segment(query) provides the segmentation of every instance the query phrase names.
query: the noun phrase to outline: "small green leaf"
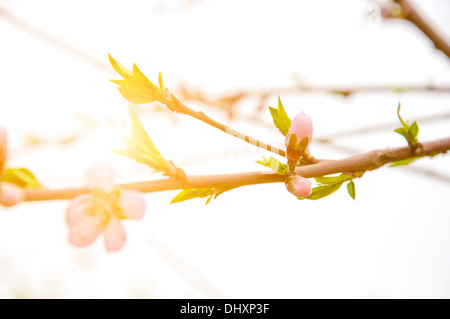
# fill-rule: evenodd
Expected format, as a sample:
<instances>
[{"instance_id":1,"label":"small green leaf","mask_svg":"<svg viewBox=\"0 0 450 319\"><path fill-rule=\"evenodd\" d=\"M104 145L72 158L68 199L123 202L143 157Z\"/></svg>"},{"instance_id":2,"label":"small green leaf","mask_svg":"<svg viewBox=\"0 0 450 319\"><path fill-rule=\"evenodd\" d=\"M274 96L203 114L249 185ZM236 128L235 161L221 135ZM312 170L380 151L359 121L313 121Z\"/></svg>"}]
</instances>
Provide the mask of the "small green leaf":
<instances>
[{"instance_id":1,"label":"small green leaf","mask_svg":"<svg viewBox=\"0 0 450 319\"><path fill-rule=\"evenodd\" d=\"M340 188L343 183L343 180L342 182L326 185L316 187L312 189L312 193L307 197L306 197L302 199L317 200L325 197L335 192Z\"/></svg>"},{"instance_id":2,"label":"small green leaf","mask_svg":"<svg viewBox=\"0 0 450 319\"><path fill-rule=\"evenodd\" d=\"M273 170L276 174L281 175L286 175L289 171L289 170L288 166L282 163L278 160L272 157L271 156L269 160L263 156L263 160L257 161L256 162Z\"/></svg>"},{"instance_id":3,"label":"small green leaf","mask_svg":"<svg viewBox=\"0 0 450 319\"><path fill-rule=\"evenodd\" d=\"M161 72L159 72L159 77L158 77L160 89L163 90L164 90L164 86L163 77Z\"/></svg>"},{"instance_id":4,"label":"small green leaf","mask_svg":"<svg viewBox=\"0 0 450 319\"><path fill-rule=\"evenodd\" d=\"M214 199L222 193L224 192L224 190L220 190L213 188L203 188L197 189L193 188L195 189L185 189L181 191L178 195L173 198L170 204L176 203L188 200L195 198L203 198L208 197L208 198L205 204L206 206L214 197Z\"/></svg>"},{"instance_id":5,"label":"small green leaf","mask_svg":"<svg viewBox=\"0 0 450 319\"><path fill-rule=\"evenodd\" d=\"M416 121L414 121L409 130L410 136L415 140L417 140L417 137L419 132L419 128Z\"/></svg>"},{"instance_id":6,"label":"small green leaf","mask_svg":"<svg viewBox=\"0 0 450 319\"><path fill-rule=\"evenodd\" d=\"M157 149L153 143L139 119L133 106L129 105L131 120L131 137L126 136L116 128L122 139L127 146L126 149L113 151L116 153L131 158L140 163L152 167L155 171L164 173L164 175L172 176L176 176L179 171L172 162L166 160Z\"/></svg>"},{"instance_id":7,"label":"small green leaf","mask_svg":"<svg viewBox=\"0 0 450 319\"><path fill-rule=\"evenodd\" d=\"M347 185L348 192L351 197L352 197L354 201L355 199L355 186L353 180L351 180Z\"/></svg>"},{"instance_id":8,"label":"small green leaf","mask_svg":"<svg viewBox=\"0 0 450 319\"><path fill-rule=\"evenodd\" d=\"M412 147L416 146L418 142L417 139L419 131L419 127L416 121L411 125L403 120L403 119L400 114L401 104L399 103L398 109L397 111L398 117L402 125L403 126L394 130L397 133L401 135L407 140L408 144Z\"/></svg>"},{"instance_id":9,"label":"small green leaf","mask_svg":"<svg viewBox=\"0 0 450 319\"><path fill-rule=\"evenodd\" d=\"M127 78L132 77L132 73L130 70L119 63L108 53L108 57L111 64L116 72L120 74L122 77Z\"/></svg>"},{"instance_id":10,"label":"small green leaf","mask_svg":"<svg viewBox=\"0 0 450 319\"><path fill-rule=\"evenodd\" d=\"M161 72L159 78L160 87L158 87L151 82L134 63L132 71L131 71L119 63L109 55L109 59L115 71L119 73L124 79L122 80L110 80L115 84L119 85L118 89L122 96L129 101L136 104L142 104L151 103L155 101L163 100L165 98L164 89L161 85L163 85Z\"/></svg>"},{"instance_id":11,"label":"small green leaf","mask_svg":"<svg viewBox=\"0 0 450 319\"><path fill-rule=\"evenodd\" d=\"M6 168L2 178L2 182L7 182L15 185L21 188L40 188L42 187L35 177L32 172L25 168Z\"/></svg>"},{"instance_id":12,"label":"small green leaf","mask_svg":"<svg viewBox=\"0 0 450 319\"><path fill-rule=\"evenodd\" d=\"M395 167L405 165L407 165L417 160L422 157L412 157L407 159L394 162L390 164L390 167Z\"/></svg>"},{"instance_id":13,"label":"small green leaf","mask_svg":"<svg viewBox=\"0 0 450 319\"><path fill-rule=\"evenodd\" d=\"M282 104L280 97L278 95L278 109L269 106L269 109L273 119L274 124L280 131L284 136L286 136L288 132L291 125L291 120L288 116Z\"/></svg>"},{"instance_id":14,"label":"small green leaf","mask_svg":"<svg viewBox=\"0 0 450 319\"><path fill-rule=\"evenodd\" d=\"M403 127L407 130L409 129L409 125L403 120L400 114L401 107L401 103L399 103L397 113L399 119Z\"/></svg>"},{"instance_id":15,"label":"small green leaf","mask_svg":"<svg viewBox=\"0 0 450 319\"><path fill-rule=\"evenodd\" d=\"M408 136L408 131L405 130L405 128L401 127L394 130L394 131L399 134L405 137L406 139Z\"/></svg>"},{"instance_id":16,"label":"small green leaf","mask_svg":"<svg viewBox=\"0 0 450 319\"><path fill-rule=\"evenodd\" d=\"M315 200L323 198L330 195L336 191L341 187L343 183L347 181L350 181L354 178L351 176L342 174L337 176L329 176L315 177L315 181L320 185L312 189L312 194L307 197L303 199Z\"/></svg>"},{"instance_id":17,"label":"small green leaf","mask_svg":"<svg viewBox=\"0 0 450 319\"><path fill-rule=\"evenodd\" d=\"M333 184L343 182L348 180L352 180L350 179L354 178L348 175L340 174L342 175L334 176L329 176L315 177L315 179L317 183L326 185L327 184Z\"/></svg>"},{"instance_id":18,"label":"small green leaf","mask_svg":"<svg viewBox=\"0 0 450 319\"><path fill-rule=\"evenodd\" d=\"M118 89L121 95L127 100L132 103L137 104L144 104L153 102L157 100L156 98L151 98L145 95L139 93L135 91L129 89L125 87L118 87Z\"/></svg>"}]
</instances>

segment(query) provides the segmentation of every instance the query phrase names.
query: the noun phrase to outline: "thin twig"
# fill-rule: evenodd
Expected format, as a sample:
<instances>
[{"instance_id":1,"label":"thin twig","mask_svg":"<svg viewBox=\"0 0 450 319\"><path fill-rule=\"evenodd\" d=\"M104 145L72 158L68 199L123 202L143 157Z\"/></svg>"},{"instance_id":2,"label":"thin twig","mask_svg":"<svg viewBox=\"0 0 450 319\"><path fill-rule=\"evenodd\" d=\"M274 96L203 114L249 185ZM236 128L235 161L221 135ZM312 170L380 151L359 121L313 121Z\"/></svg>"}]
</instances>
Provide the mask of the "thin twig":
<instances>
[{"instance_id":1,"label":"thin twig","mask_svg":"<svg viewBox=\"0 0 450 319\"><path fill-rule=\"evenodd\" d=\"M248 143L257 147L271 152L284 157L286 156L286 152L273 146L241 133L209 117L204 113L200 111L195 111L188 107L184 104L172 94L171 96L172 100L168 106L172 109L176 110L176 112L190 116L205 123L218 129L227 134L240 139Z\"/></svg>"},{"instance_id":2,"label":"thin twig","mask_svg":"<svg viewBox=\"0 0 450 319\"><path fill-rule=\"evenodd\" d=\"M332 140L339 138L349 137L360 136L364 134L368 134L382 131L391 130L399 126L398 121L393 122L370 125L362 127L345 130L341 130L327 134L326 136L316 136L314 139L315 142L326 143ZM440 121L445 121L450 119L450 113L438 113L432 115L420 117L416 119L417 123L421 124L430 123L434 123Z\"/></svg>"},{"instance_id":3,"label":"thin twig","mask_svg":"<svg viewBox=\"0 0 450 319\"><path fill-rule=\"evenodd\" d=\"M435 92L450 93L450 86L434 85L364 85L354 86L350 85L346 86L330 85L316 85L302 84L290 87L282 87L270 89L246 91L244 95L282 95L308 93L312 93L335 94L347 97L353 94L362 93L369 93L390 92L394 93L411 92Z\"/></svg>"},{"instance_id":4,"label":"thin twig","mask_svg":"<svg viewBox=\"0 0 450 319\"><path fill-rule=\"evenodd\" d=\"M262 89L246 90L238 91L220 96L216 98L209 98L199 90L182 86L177 89L177 94L179 94L183 100L191 100L198 101L212 107L226 111L230 119L234 118L239 102L250 97L255 97L259 99L256 115L248 116L240 116L240 119L244 119L253 120L258 118L257 114L268 109L266 102L269 97L276 95L322 94L338 95L346 98L354 94L393 93L402 93L406 92L425 93L429 92L446 94L450 93L450 86L436 85L373 85L359 86L350 85L346 86L338 85L318 85L300 84L289 87L283 87Z\"/></svg>"},{"instance_id":5,"label":"thin twig","mask_svg":"<svg viewBox=\"0 0 450 319\"><path fill-rule=\"evenodd\" d=\"M89 54L49 34L27 23L9 11L2 7L0 7L0 17L4 18L4 20L10 23L16 27L33 36L76 57L77 58L82 60L103 71L109 71L110 69L109 65Z\"/></svg>"},{"instance_id":6,"label":"thin twig","mask_svg":"<svg viewBox=\"0 0 450 319\"><path fill-rule=\"evenodd\" d=\"M139 190L143 192L154 192L181 189L200 188L205 188L212 187L220 189L231 189L244 186L269 183L285 182L286 176L261 171L259 172L249 172L233 174L198 176L187 176L186 180L166 179L161 180L121 184L116 186L125 189L130 189ZM315 177L338 173L364 172L377 169L389 163L418 156L411 153L410 146L404 147L380 150L376 150L366 153L338 160L322 160L316 164L298 167L296 173L307 178ZM25 201L31 201L56 200L62 199L67 200L88 192L87 188L72 188L55 190L43 189L34 189L25 191ZM422 143L424 149L419 156L433 156L441 153L445 153L450 150L450 137L434 141Z\"/></svg>"},{"instance_id":7,"label":"thin twig","mask_svg":"<svg viewBox=\"0 0 450 319\"><path fill-rule=\"evenodd\" d=\"M205 278L197 271L191 266L187 263L178 255L174 252L165 244L160 240L158 240L154 235L150 235L149 242L150 245L158 256L166 262L177 272L182 276L196 289L203 294L208 298L223 299L227 297L219 290L209 281Z\"/></svg>"},{"instance_id":8,"label":"thin twig","mask_svg":"<svg viewBox=\"0 0 450 319\"><path fill-rule=\"evenodd\" d=\"M402 17L406 19L411 22L419 29L433 42L436 49L440 50L450 58L450 45L446 41L423 17L414 7L408 0L394 0L401 8L403 12Z\"/></svg>"}]
</instances>

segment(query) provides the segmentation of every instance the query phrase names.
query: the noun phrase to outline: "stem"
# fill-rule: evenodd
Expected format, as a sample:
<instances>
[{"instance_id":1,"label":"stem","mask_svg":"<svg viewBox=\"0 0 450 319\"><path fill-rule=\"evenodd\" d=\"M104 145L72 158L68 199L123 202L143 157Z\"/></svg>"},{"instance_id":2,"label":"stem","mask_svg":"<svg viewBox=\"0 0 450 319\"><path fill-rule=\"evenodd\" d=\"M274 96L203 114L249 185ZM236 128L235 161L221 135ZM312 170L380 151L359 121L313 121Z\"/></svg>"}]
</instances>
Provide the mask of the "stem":
<instances>
[{"instance_id":1,"label":"stem","mask_svg":"<svg viewBox=\"0 0 450 319\"><path fill-rule=\"evenodd\" d=\"M450 58L450 46L431 26L410 3L408 0L394 0L401 8L405 15L406 19L414 24L433 42L436 49L440 50Z\"/></svg>"},{"instance_id":2,"label":"stem","mask_svg":"<svg viewBox=\"0 0 450 319\"><path fill-rule=\"evenodd\" d=\"M172 94L171 95L172 101L168 101L165 103L169 108L174 110L179 113L187 115L192 117L218 129L227 134L238 138L250 144L265 150L272 152L276 154L284 157L286 156L286 152L268 144L262 142L258 140L247 135L241 133L209 117L201 111L197 112L188 107L180 101Z\"/></svg>"},{"instance_id":3,"label":"stem","mask_svg":"<svg viewBox=\"0 0 450 319\"><path fill-rule=\"evenodd\" d=\"M265 172L249 172L234 174L213 175L199 176L187 176L186 180L166 179L161 180L131 183L116 185L119 187L125 189L139 190L145 193L180 189L199 188L207 188L212 187L222 189L231 189L243 186L270 183L284 182L287 176L277 175L277 174ZM417 155L412 153L410 147L404 147L370 151L370 152L338 160L322 160L318 163L299 167L296 169L296 173L306 178L309 178L344 172L349 173L363 172L377 169L388 163L406 159L413 157L417 157ZM25 190L25 201L33 201L71 199L79 195L89 192L88 188L72 188L70 189L49 190L47 189L35 189ZM419 156L433 156L441 153L445 153L450 150L450 137L438 140L422 143L423 149Z\"/></svg>"}]
</instances>

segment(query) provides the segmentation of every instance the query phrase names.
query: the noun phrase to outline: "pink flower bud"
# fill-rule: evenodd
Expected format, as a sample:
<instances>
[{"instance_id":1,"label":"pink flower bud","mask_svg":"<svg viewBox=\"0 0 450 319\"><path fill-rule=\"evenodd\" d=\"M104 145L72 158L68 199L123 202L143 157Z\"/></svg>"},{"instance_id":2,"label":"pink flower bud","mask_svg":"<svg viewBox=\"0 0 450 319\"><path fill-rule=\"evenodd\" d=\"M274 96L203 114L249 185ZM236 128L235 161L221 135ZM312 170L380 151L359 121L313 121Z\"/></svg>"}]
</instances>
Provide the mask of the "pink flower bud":
<instances>
[{"instance_id":1,"label":"pink flower bud","mask_svg":"<svg viewBox=\"0 0 450 319\"><path fill-rule=\"evenodd\" d=\"M3 183L3 184L0 185L1 189L0 190L0 204L6 207L8 207L16 205L24 199L24 194L22 189L16 186Z\"/></svg>"},{"instance_id":2,"label":"pink flower bud","mask_svg":"<svg viewBox=\"0 0 450 319\"><path fill-rule=\"evenodd\" d=\"M312 191L311 185L312 185L311 181L298 175L294 175L290 177L286 183L286 186L289 192L290 192L294 195L300 198L302 198L306 197L310 195Z\"/></svg>"},{"instance_id":3,"label":"pink flower bud","mask_svg":"<svg viewBox=\"0 0 450 319\"><path fill-rule=\"evenodd\" d=\"M313 127L312 120L309 116L302 112L295 117L291 124L291 126L286 136L285 144L287 148L287 158L296 161L298 161L302 155L303 156L311 142L313 133Z\"/></svg>"}]
</instances>

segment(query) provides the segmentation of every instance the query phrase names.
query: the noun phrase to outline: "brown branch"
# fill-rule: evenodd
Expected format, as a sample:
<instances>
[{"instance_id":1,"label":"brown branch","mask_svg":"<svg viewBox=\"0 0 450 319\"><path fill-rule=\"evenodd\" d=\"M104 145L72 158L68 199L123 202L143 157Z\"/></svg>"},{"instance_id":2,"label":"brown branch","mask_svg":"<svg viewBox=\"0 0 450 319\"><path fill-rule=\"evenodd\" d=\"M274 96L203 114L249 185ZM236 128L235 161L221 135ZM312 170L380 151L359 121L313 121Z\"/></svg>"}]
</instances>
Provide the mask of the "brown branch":
<instances>
[{"instance_id":1,"label":"brown branch","mask_svg":"<svg viewBox=\"0 0 450 319\"><path fill-rule=\"evenodd\" d=\"M211 107L225 111L230 119L234 118L239 104L244 98L255 97L259 99L258 103L257 112L250 116L241 115L240 119L254 120L258 118L259 112L267 110L267 101L269 97L276 95L320 94L327 94L338 95L346 98L352 95L363 93L369 94L386 92L399 93L408 92L425 93L429 92L446 94L450 93L450 86L436 85L431 84L427 85L355 85L319 85L300 84L289 87L284 87L238 91L220 96L216 98L209 98L198 89L188 88L182 85L177 90L177 94L184 100L193 100L206 104Z\"/></svg>"},{"instance_id":2,"label":"brown branch","mask_svg":"<svg viewBox=\"0 0 450 319\"><path fill-rule=\"evenodd\" d=\"M276 154L284 157L286 156L286 152L271 145L262 142L258 140L247 135L241 133L209 117L201 111L195 111L188 107L184 104L171 93L171 100L161 102L167 105L169 109L176 111L178 113L184 114L192 117L220 130L225 133L232 136L240 139L250 144L262 149L272 152Z\"/></svg>"},{"instance_id":3,"label":"brown branch","mask_svg":"<svg viewBox=\"0 0 450 319\"><path fill-rule=\"evenodd\" d=\"M264 172L246 172L246 173L200 176L187 176L186 180L165 179L161 180L122 184L116 186L126 189L130 189L139 190L145 193L180 189L199 188L205 188L212 187L222 189L231 189L244 186L269 183L285 182L286 177L272 173ZM358 173L377 169L389 163L418 156L412 153L410 147L404 147L380 150L376 150L366 153L338 160L322 160L318 163L297 168L296 172L302 176L309 178L338 173ZM72 188L55 190L43 189L25 190L25 201L31 201L56 200L67 200L89 191L85 188ZM450 137L434 141L422 143L423 149L420 156L433 156L441 153L445 153L450 150Z\"/></svg>"},{"instance_id":4,"label":"brown branch","mask_svg":"<svg viewBox=\"0 0 450 319\"><path fill-rule=\"evenodd\" d=\"M450 58L450 46L442 36L435 30L411 4L408 0L394 0L401 8L403 12L403 16L401 16L411 22L419 29L433 42L436 49L440 50Z\"/></svg>"},{"instance_id":5,"label":"brown branch","mask_svg":"<svg viewBox=\"0 0 450 319\"><path fill-rule=\"evenodd\" d=\"M364 85L353 86L351 85L346 86L330 85L318 85L300 84L292 87L283 87L271 89L248 91L246 95L281 95L305 93L333 94L347 97L353 94L362 93L368 93L391 92L395 93L408 92L435 92L450 93L450 86L424 85Z\"/></svg>"}]
</instances>

